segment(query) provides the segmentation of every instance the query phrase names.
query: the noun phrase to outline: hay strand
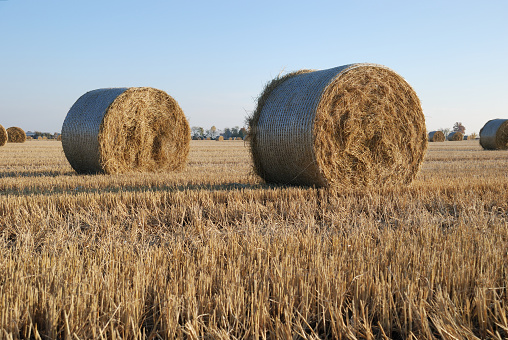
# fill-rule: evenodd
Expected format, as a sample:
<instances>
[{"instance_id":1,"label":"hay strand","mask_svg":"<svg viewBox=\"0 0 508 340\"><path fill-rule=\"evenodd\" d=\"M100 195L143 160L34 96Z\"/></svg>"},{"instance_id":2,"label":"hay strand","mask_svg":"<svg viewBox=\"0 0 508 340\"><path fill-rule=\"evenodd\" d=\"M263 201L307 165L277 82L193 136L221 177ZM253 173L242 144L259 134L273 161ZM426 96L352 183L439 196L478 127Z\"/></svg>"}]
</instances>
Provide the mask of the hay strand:
<instances>
[{"instance_id":1,"label":"hay strand","mask_svg":"<svg viewBox=\"0 0 508 340\"><path fill-rule=\"evenodd\" d=\"M324 187L379 186L412 182L418 172L427 147L427 136L423 112L417 94L402 77L384 66L371 64L353 64L320 71L304 70L278 77L268 84L258 100L257 108L248 120L252 154L255 172L267 182Z\"/></svg>"},{"instance_id":2,"label":"hay strand","mask_svg":"<svg viewBox=\"0 0 508 340\"><path fill-rule=\"evenodd\" d=\"M447 136L447 140L450 141L462 141L463 139L463 134L461 132L457 131L456 132L452 132Z\"/></svg>"},{"instance_id":3,"label":"hay strand","mask_svg":"<svg viewBox=\"0 0 508 340\"><path fill-rule=\"evenodd\" d=\"M185 165L189 151L190 139L190 128L182 110L176 101L163 91L146 87L140 88L114 88L93 90L81 96L71 108L66 117L62 127L62 144L66 157L73 168L79 173L105 173L110 174L134 171L180 171Z\"/></svg>"},{"instance_id":4,"label":"hay strand","mask_svg":"<svg viewBox=\"0 0 508 340\"><path fill-rule=\"evenodd\" d=\"M7 129L8 141L10 143L24 143L26 140L26 135L23 129L22 129L18 127L10 127Z\"/></svg>"},{"instance_id":5,"label":"hay strand","mask_svg":"<svg viewBox=\"0 0 508 340\"><path fill-rule=\"evenodd\" d=\"M445 137L444 133L441 131L433 131L428 133L428 141L431 142L444 142L446 138Z\"/></svg>"},{"instance_id":6,"label":"hay strand","mask_svg":"<svg viewBox=\"0 0 508 340\"><path fill-rule=\"evenodd\" d=\"M508 119L494 119L488 121L482 128L480 131L480 144L484 149L489 150L508 150Z\"/></svg>"},{"instance_id":7,"label":"hay strand","mask_svg":"<svg viewBox=\"0 0 508 340\"><path fill-rule=\"evenodd\" d=\"M4 146L7 142L8 138L8 135L6 130L1 124L0 126L0 146Z\"/></svg>"}]
</instances>

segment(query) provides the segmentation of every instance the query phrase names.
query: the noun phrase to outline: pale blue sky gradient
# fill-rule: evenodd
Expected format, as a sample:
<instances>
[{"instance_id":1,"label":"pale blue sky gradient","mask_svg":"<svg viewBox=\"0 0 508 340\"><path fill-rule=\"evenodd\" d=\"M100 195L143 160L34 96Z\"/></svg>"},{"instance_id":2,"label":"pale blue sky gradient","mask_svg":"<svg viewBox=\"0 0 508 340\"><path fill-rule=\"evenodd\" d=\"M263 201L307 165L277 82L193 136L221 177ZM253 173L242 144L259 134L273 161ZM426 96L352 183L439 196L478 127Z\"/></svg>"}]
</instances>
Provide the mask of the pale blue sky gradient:
<instances>
[{"instance_id":1,"label":"pale blue sky gradient","mask_svg":"<svg viewBox=\"0 0 508 340\"><path fill-rule=\"evenodd\" d=\"M414 88L421 100L429 130L454 126L454 122L461 121L466 128L466 133L477 132L488 119L508 117L508 1L318 1L174 1L151 0L142 1L92 0L83 1L55 0L0 0L0 122L4 127L18 126L26 130L58 132L70 107L84 93L97 88L114 87L149 86L164 90L178 101L192 126L225 128L244 125L245 116L255 108L255 99L268 81L280 73L304 68L324 69L357 62L368 62L386 65L404 77Z\"/></svg>"}]
</instances>

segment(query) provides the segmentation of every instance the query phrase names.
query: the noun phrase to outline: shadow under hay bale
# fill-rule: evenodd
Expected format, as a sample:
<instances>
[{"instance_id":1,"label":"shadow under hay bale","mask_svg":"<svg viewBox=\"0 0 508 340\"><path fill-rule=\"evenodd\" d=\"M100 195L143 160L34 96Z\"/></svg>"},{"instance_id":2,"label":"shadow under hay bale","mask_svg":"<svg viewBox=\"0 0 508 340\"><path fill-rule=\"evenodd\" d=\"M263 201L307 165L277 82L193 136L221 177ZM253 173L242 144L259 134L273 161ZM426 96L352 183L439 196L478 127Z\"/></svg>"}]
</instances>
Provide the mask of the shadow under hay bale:
<instances>
[{"instance_id":1,"label":"shadow under hay bale","mask_svg":"<svg viewBox=\"0 0 508 340\"><path fill-rule=\"evenodd\" d=\"M7 129L8 141L10 143L24 143L26 140L26 135L23 129L22 129L18 127L10 127Z\"/></svg>"},{"instance_id":2,"label":"shadow under hay bale","mask_svg":"<svg viewBox=\"0 0 508 340\"><path fill-rule=\"evenodd\" d=\"M1 124L0 126L0 146L4 146L7 142L8 138L8 135L6 130Z\"/></svg>"},{"instance_id":3,"label":"shadow under hay bale","mask_svg":"<svg viewBox=\"0 0 508 340\"><path fill-rule=\"evenodd\" d=\"M480 144L484 149L489 150L508 150L508 119L494 119L488 121L482 128L480 131Z\"/></svg>"},{"instance_id":4,"label":"shadow under hay bale","mask_svg":"<svg viewBox=\"0 0 508 340\"><path fill-rule=\"evenodd\" d=\"M443 132L441 131L433 131L428 133L428 141L431 142L444 142L445 140L445 136Z\"/></svg>"},{"instance_id":5,"label":"shadow under hay bale","mask_svg":"<svg viewBox=\"0 0 508 340\"><path fill-rule=\"evenodd\" d=\"M256 110L249 119L250 145L256 173L266 181L275 183L323 187L386 186L412 182L420 168L427 146L427 137L424 115L417 95L408 83L398 74L384 66L371 64L353 64L320 71L301 70L273 80L268 84L259 98Z\"/></svg>"},{"instance_id":6,"label":"shadow under hay bale","mask_svg":"<svg viewBox=\"0 0 508 340\"><path fill-rule=\"evenodd\" d=\"M176 101L163 91L146 87L139 88L114 88L93 90L81 96L69 110L62 127L62 144L66 158L77 173L122 173L132 171L172 171L181 170L185 165L189 151L190 139L190 128L182 110Z\"/></svg>"},{"instance_id":7,"label":"shadow under hay bale","mask_svg":"<svg viewBox=\"0 0 508 340\"><path fill-rule=\"evenodd\" d=\"M447 140L450 141L462 141L463 139L463 135L462 133L457 131L458 132L452 132L447 136Z\"/></svg>"}]
</instances>

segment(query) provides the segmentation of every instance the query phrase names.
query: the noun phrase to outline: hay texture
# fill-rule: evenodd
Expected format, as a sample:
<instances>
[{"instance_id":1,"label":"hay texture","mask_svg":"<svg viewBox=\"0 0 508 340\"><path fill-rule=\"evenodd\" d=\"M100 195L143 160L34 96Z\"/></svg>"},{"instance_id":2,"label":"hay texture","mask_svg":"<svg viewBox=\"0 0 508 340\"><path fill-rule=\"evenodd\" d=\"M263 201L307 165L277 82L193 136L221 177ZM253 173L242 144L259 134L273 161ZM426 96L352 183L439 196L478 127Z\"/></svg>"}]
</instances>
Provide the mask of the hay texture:
<instances>
[{"instance_id":1,"label":"hay texture","mask_svg":"<svg viewBox=\"0 0 508 340\"><path fill-rule=\"evenodd\" d=\"M18 127L10 127L7 129L8 141L10 143L24 143L26 140L26 135L23 129L22 129Z\"/></svg>"},{"instance_id":2,"label":"hay texture","mask_svg":"<svg viewBox=\"0 0 508 340\"><path fill-rule=\"evenodd\" d=\"M483 127L480 131L480 144L484 149L489 150L508 150L508 119L494 119L488 121Z\"/></svg>"},{"instance_id":3,"label":"hay texture","mask_svg":"<svg viewBox=\"0 0 508 340\"><path fill-rule=\"evenodd\" d=\"M445 136L443 132L441 131L433 131L428 133L428 141L431 142L444 142L445 140Z\"/></svg>"},{"instance_id":4,"label":"hay texture","mask_svg":"<svg viewBox=\"0 0 508 340\"><path fill-rule=\"evenodd\" d=\"M275 79L268 84L258 100L257 108L249 119L249 137L255 172L267 182L286 184L326 187L386 186L412 182L420 168L427 146L427 136L423 112L417 94L402 77L384 66L372 64L352 64L330 69L318 71L302 70Z\"/></svg>"},{"instance_id":5,"label":"hay texture","mask_svg":"<svg viewBox=\"0 0 508 340\"><path fill-rule=\"evenodd\" d=\"M448 134L447 139L449 141L462 141L464 138L462 133L457 131L458 132L450 132L452 133Z\"/></svg>"},{"instance_id":6,"label":"hay texture","mask_svg":"<svg viewBox=\"0 0 508 340\"><path fill-rule=\"evenodd\" d=\"M71 166L79 173L105 173L110 174L134 171L171 171L181 170L185 165L189 151L190 141L190 128L182 110L176 101L163 91L146 87L140 88L114 88L93 90L80 97L71 108L64 121L61 135L64 152Z\"/></svg>"},{"instance_id":7,"label":"hay texture","mask_svg":"<svg viewBox=\"0 0 508 340\"><path fill-rule=\"evenodd\" d=\"M0 146L4 146L7 142L8 138L8 135L6 130L1 124L0 126Z\"/></svg>"}]
</instances>

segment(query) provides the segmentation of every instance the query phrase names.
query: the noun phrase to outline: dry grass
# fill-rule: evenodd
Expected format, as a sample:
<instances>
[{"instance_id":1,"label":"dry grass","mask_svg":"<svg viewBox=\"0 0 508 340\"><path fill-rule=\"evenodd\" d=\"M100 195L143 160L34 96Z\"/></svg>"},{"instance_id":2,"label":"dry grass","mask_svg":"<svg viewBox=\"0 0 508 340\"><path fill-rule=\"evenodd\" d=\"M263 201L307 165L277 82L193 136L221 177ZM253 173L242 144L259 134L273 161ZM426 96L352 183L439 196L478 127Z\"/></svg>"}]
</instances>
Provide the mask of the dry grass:
<instances>
[{"instance_id":1,"label":"dry grass","mask_svg":"<svg viewBox=\"0 0 508 340\"><path fill-rule=\"evenodd\" d=\"M18 127L10 127L6 129L8 137L8 142L11 143L24 143L26 140L26 135L23 129L22 129Z\"/></svg>"},{"instance_id":2,"label":"dry grass","mask_svg":"<svg viewBox=\"0 0 508 340\"><path fill-rule=\"evenodd\" d=\"M252 166L245 142L192 141L188 167L182 173L134 173L130 175L76 176L66 161L59 142L30 141L22 145L10 144L0 150L0 336L18 338L264 338L423 339L486 338L503 339L508 337L508 180L506 173L508 154L502 151L483 152L477 141L431 144L419 175L410 188L363 192L267 186L249 173Z\"/></svg>"}]
</instances>

